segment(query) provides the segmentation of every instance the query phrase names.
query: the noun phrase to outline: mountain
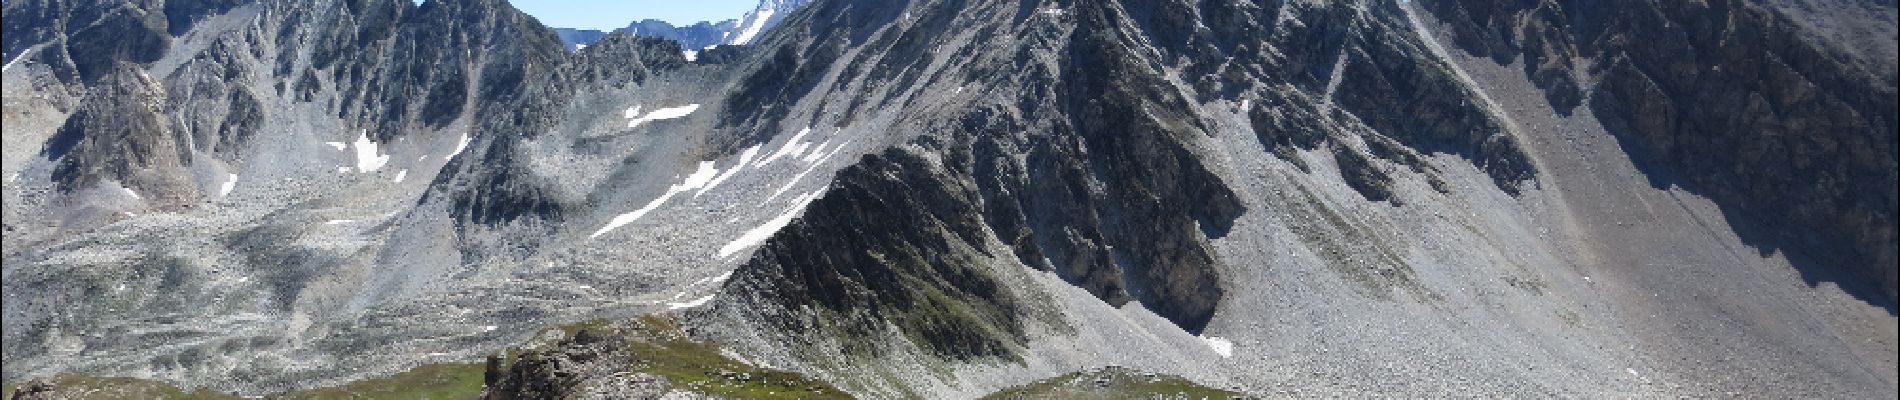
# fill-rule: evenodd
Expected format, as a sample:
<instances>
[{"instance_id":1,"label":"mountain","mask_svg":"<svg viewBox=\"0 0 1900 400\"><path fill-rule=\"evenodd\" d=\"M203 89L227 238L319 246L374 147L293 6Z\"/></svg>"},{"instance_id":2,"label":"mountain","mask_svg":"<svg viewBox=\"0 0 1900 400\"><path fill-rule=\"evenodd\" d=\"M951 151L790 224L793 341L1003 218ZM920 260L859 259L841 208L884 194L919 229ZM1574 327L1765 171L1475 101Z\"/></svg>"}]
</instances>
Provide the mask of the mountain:
<instances>
[{"instance_id":1,"label":"mountain","mask_svg":"<svg viewBox=\"0 0 1900 400\"><path fill-rule=\"evenodd\" d=\"M494 398L825 397L1101 396L1175 392L1293 397L1710 397L1893 398L1900 358L1895 221L1899 206L1894 3L1868 0L1606 1L819 0L786 14L755 12L747 22L778 21L749 40L687 56L680 41L612 32L580 50L501 0L316 0L117 2L33 0L5 4L4 135L4 381L39 399L172 390L294 397L321 390L436 390Z\"/></svg>"},{"instance_id":2,"label":"mountain","mask_svg":"<svg viewBox=\"0 0 1900 400\"><path fill-rule=\"evenodd\" d=\"M746 44L790 14L807 4L810 0L761 0L760 5L740 18L716 22L700 22L690 25L677 27L664 21L651 19L637 21L620 30L634 35L666 38L680 42L690 52L696 52L720 45L741 45ZM589 45L605 36L607 32L569 28L555 28L556 33L571 47L579 48Z\"/></svg>"}]
</instances>

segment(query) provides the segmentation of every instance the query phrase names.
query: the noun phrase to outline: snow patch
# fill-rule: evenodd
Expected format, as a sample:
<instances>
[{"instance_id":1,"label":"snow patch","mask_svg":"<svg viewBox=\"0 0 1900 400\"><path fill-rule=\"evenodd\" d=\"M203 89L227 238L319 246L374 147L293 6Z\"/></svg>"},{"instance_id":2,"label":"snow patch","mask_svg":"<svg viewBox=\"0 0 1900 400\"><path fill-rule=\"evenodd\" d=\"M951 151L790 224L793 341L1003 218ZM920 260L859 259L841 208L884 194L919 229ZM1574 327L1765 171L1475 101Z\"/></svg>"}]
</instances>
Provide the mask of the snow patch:
<instances>
[{"instance_id":1,"label":"snow patch","mask_svg":"<svg viewBox=\"0 0 1900 400\"><path fill-rule=\"evenodd\" d=\"M35 53L30 49L27 51L25 51L18 55L12 60L5 63L4 66L0 66L0 72L5 72L3 71L8 70L17 63L33 53Z\"/></svg>"},{"instance_id":2,"label":"snow patch","mask_svg":"<svg viewBox=\"0 0 1900 400\"><path fill-rule=\"evenodd\" d=\"M688 190L693 190L704 186L714 179L719 171L711 160L701 162L697 171L687 177L682 183L673 185L663 194L638 210L616 216L608 224L591 234L589 238L596 238L607 232L635 221L656 209L675 196Z\"/></svg>"},{"instance_id":3,"label":"snow patch","mask_svg":"<svg viewBox=\"0 0 1900 400\"><path fill-rule=\"evenodd\" d=\"M347 150L348 144L343 142L325 142L326 145L330 146L339 151L343 151Z\"/></svg>"},{"instance_id":4,"label":"snow patch","mask_svg":"<svg viewBox=\"0 0 1900 400\"><path fill-rule=\"evenodd\" d=\"M771 9L762 9L748 24L745 30L740 33L739 36L733 39L732 43L740 45L748 44L764 27L769 19L773 16L775 11Z\"/></svg>"},{"instance_id":5,"label":"snow patch","mask_svg":"<svg viewBox=\"0 0 1900 400\"><path fill-rule=\"evenodd\" d=\"M688 50L683 50L682 54L685 60L689 62L695 62L698 51Z\"/></svg>"},{"instance_id":6,"label":"snow patch","mask_svg":"<svg viewBox=\"0 0 1900 400\"><path fill-rule=\"evenodd\" d=\"M482 326L481 329L482 332L490 332L495 330L499 328L498 327L494 325L488 325L486 326Z\"/></svg>"},{"instance_id":7,"label":"snow patch","mask_svg":"<svg viewBox=\"0 0 1900 400\"><path fill-rule=\"evenodd\" d=\"M800 181L804 177L815 170L823 161L828 159L844 148L852 140L847 140L834 147L828 152L819 157L817 161L812 161L804 170L797 174L778 189L773 192L765 201L769 202L790 189Z\"/></svg>"},{"instance_id":8,"label":"snow patch","mask_svg":"<svg viewBox=\"0 0 1900 400\"><path fill-rule=\"evenodd\" d=\"M762 243L799 216L806 207L824 193L822 189L801 196L795 200L793 205L777 216L758 227L748 231L720 248L717 253L720 258L725 258L742 249L748 248Z\"/></svg>"},{"instance_id":9,"label":"snow patch","mask_svg":"<svg viewBox=\"0 0 1900 400\"><path fill-rule=\"evenodd\" d=\"M700 104L690 104L685 106L665 108L659 109L638 118L634 118L629 122L628 127L631 128L636 127L646 122L680 118L691 114L699 108ZM627 114L633 114L638 112L638 106L628 109Z\"/></svg>"},{"instance_id":10,"label":"snow patch","mask_svg":"<svg viewBox=\"0 0 1900 400\"><path fill-rule=\"evenodd\" d=\"M698 279L685 286L690 287L706 284L717 284L725 281L729 279L733 273L732 271L728 271L728 272L715 276Z\"/></svg>"},{"instance_id":11,"label":"snow patch","mask_svg":"<svg viewBox=\"0 0 1900 400\"><path fill-rule=\"evenodd\" d=\"M811 148L811 151L805 156L801 158L801 161L808 164L816 162L825 157L830 155L824 152L825 146L832 143L828 140L827 142L819 144L818 146ZM835 152L838 147L833 147L831 151ZM840 145L841 148L842 143Z\"/></svg>"},{"instance_id":12,"label":"snow patch","mask_svg":"<svg viewBox=\"0 0 1900 400\"><path fill-rule=\"evenodd\" d=\"M238 178L237 174L231 173L233 174L228 174L228 178L226 182L222 183L220 190L220 197L227 196L234 190Z\"/></svg>"},{"instance_id":13,"label":"snow patch","mask_svg":"<svg viewBox=\"0 0 1900 400\"><path fill-rule=\"evenodd\" d=\"M1230 341L1224 338L1212 336L1201 335L1200 338L1215 352L1224 358L1229 358L1233 355L1234 344Z\"/></svg>"},{"instance_id":14,"label":"snow patch","mask_svg":"<svg viewBox=\"0 0 1900 400\"><path fill-rule=\"evenodd\" d=\"M708 295L686 302L678 302L668 303L669 309L679 309L699 307L710 302L716 295Z\"/></svg>"},{"instance_id":15,"label":"snow patch","mask_svg":"<svg viewBox=\"0 0 1900 400\"><path fill-rule=\"evenodd\" d=\"M456 147L450 154L445 157L445 160L452 159L463 152L471 141L471 139L467 133L463 133L460 138Z\"/></svg>"},{"instance_id":16,"label":"snow patch","mask_svg":"<svg viewBox=\"0 0 1900 400\"><path fill-rule=\"evenodd\" d=\"M400 170L393 179L393 183L400 183L404 181L406 177L407 171L406 169L404 170Z\"/></svg>"},{"instance_id":17,"label":"snow patch","mask_svg":"<svg viewBox=\"0 0 1900 400\"><path fill-rule=\"evenodd\" d=\"M142 200L142 197L134 190L130 188L123 188L124 193L128 195L131 198L135 200Z\"/></svg>"},{"instance_id":18,"label":"snow patch","mask_svg":"<svg viewBox=\"0 0 1900 400\"><path fill-rule=\"evenodd\" d=\"M357 160L356 167L357 171L364 173L372 172L387 164L389 160L390 156L386 155L378 155L378 144L368 138L366 134L366 130L360 130L359 136L353 144L355 151Z\"/></svg>"},{"instance_id":19,"label":"snow patch","mask_svg":"<svg viewBox=\"0 0 1900 400\"><path fill-rule=\"evenodd\" d=\"M340 224L353 223L357 221L349 219L331 219L333 220L328 220L323 223L329 225L336 225Z\"/></svg>"},{"instance_id":20,"label":"snow patch","mask_svg":"<svg viewBox=\"0 0 1900 400\"><path fill-rule=\"evenodd\" d=\"M743 151L742 152L737 163L699 189L693 196L697 197L712 189L740 172L756 156L759 151L759 145L755 145Z\"/></svg>"},{"instance_id":21,"label":"snow patch","mask_svg":"<svg viewBox=\"0 0 1900 400\"><path fill-rule=\"evenodd\" d=\"M788 156L795 156L797 151L802 148L795 145L802 143L802 139L812 131L809 127L803 129L795 134L783 144L773 153L766 158L760 161L759 166L767 165L780 158Z\"/></svg>"}]
</instances>

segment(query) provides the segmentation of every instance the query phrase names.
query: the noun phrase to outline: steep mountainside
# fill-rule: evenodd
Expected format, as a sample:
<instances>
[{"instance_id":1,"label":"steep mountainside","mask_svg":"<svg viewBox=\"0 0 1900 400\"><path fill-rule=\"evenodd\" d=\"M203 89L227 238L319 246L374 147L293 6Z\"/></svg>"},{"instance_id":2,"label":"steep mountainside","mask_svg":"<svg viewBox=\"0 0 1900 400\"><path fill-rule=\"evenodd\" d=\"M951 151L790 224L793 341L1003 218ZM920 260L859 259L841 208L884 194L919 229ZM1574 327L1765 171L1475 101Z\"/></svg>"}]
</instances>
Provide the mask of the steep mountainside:
<instances>
[{"instance_id":1,"label":"steep mountainside","mask_svg":"<svg viewBox=\"0 0 1900 400\"><path fill-rule=\"evenodd\" d=\"M980 397L1001 391L1143 390L1141 380L1210 392L1304 397L1750 397L1897 398L1895 5L1879 1L816 0L796 11L749 13L731 47L606 33L580 50L501 0L50 1L7 2L5 40L4 380L10 384L65 373L150 380L252 396L384 378L383 383L484 362L487 398L749 394L754 390L858 397ZM1073 387L1076 378L1117 372L1098 389Z\"/></svg>"}]
</instances>

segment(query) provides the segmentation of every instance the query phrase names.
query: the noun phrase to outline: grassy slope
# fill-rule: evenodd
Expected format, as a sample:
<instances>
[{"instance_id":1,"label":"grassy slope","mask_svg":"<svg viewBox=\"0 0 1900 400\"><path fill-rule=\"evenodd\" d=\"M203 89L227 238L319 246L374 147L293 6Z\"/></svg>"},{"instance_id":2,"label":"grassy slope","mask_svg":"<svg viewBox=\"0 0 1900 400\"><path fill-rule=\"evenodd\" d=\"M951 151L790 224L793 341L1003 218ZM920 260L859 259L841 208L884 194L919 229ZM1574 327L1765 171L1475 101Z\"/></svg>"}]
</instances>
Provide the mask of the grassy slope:
<instances>
[{"instance_id":1,"label":"grassy slope","mask_svg":"<svg viewBox=\"0 0 1900 400\"><path fill-rule=\"evenodd\" d=\"M570 337L583 329L623 339L638 362L627 367L627 371L663 376L680 390L725 397L755 399L841 399L850 397L831 385L793 373L755 367L721 355L718 346L689 339L672 320L661 317L644 317L632 322L625 329L604 321L592 321L558 327ZM303 390L267 396L268 399L299 400L430 400L475 399L482 395L485 366L479 363L463 364L429 364L391 376L354 382L343 386ZM56 397L63 399L239 399L231 395L207 391L187 392L167 383L135 378L106 378L75 375L63 375L55 379ZM7 384L0 392L0 399L10 399L18 384Z\"/></svg>"},{"instance_id":2,"label":"grassy slope","mask_svg":"<svg viewBox=\"0 0 1900 400\"><path fill-rule=\"evenodd\" d=\"M718 396L760 399L842 399L851 397L827 383L807 378L799 374L762 368L746 364L723 355L715 344L691 340L682 332L674 321L661 317L649 316L641 318L625 336L636 361L629 371L666 377L677 389Z\"/></svg>"},{"instance_id":3,"label":"grassy slope","mask_svg":"<svg viewBox=\"0 0 1900 400\"><path fill-rule=\"evenodd\" d=\"M483 392L484 365L479 363L464 364L435 364L425 365L392 376L355 382L341 387L305 390L272 396L273 399L300 400L385 399L445 400L478 398Z\"/></svg>"},{"instance_id":4,"label":"grassy slope","mask_svg":"<svg viewBox=\"0 0 1900 400\"><path fill-rule=\"evenodd\" d=\"M599 333L625 342L635 361L626 371L665 377L676 389L722 397L749 399L847 399L852 397L829 384L794 373L756 367L724 356L716 345L691 339L670 318L649 316L624 324L593 321L558 327L570 336L582 330ZM1151 374L1113 367L1100 370L1077 372L998 392L985 399L1148 399L1153 398L1228 399L1243 394L1206 387L1176 376ZM479 398L483 391L484 364L430 364L387 377L359 381L339 387L304 390L267 396L271 399L300 400L365 399L438 400ZM226 394L204 391L188 392L162 382L130 378L109 378L63 375L54 379L59 399L239 399ZM0 399L10 398L19 385L9 384L0 390Z\"/></svg>"},{"instance_id":5,"label":"grassy slope","mask_svg":"<svg viewBox=\"0 0 1900 400\"><path fill-rule=\"evenodd\" d=\"M1101 370L1071 373L1025 385L1006 389L983 398L987 400L1018 399L1147 399L1157 398L1216 399L1228 399L1246 396L1241 393L1206 387L1177 376L1154 374L1144 374L1123 368L1112 367Z\"/></svg>"},{"instance_id":6,"label":"grassy slope","mask_svg":"<svg viewBox=\"0 0 1900 400\"><path fill-rule=\"evenodd\" d=\"M53 379L60 397L64 399L84 400L133 399L173 400L212 399L240 399L235 396L203 390L188 392L171 385L160 382L131 378L93 377L74 375L60 375ZM11 398L20 385L7 383L4 388L0 388L1 398Z\"/></svg>"},{"instance_id":7,"label":"grassy slope","mask_svg":"<svg viewBox=\"0 0 1900 400\"><path fill-rule=\"evenodd\" d=\"M478 398L482 391L483 364L430 364L387 377L359 381L344 386L296 391L265 397L271 399L300 400L330 400L335 399L372 400L438 400ZM85 400L96 399L152 399L157 400L240 399L236 396L204 390L188 392L166 383L146 379L61 375L54 379L55 397L63 399ZM7 384L0 392L0 398L10 398L19 385Z\"/></svg>"}]
</instances>

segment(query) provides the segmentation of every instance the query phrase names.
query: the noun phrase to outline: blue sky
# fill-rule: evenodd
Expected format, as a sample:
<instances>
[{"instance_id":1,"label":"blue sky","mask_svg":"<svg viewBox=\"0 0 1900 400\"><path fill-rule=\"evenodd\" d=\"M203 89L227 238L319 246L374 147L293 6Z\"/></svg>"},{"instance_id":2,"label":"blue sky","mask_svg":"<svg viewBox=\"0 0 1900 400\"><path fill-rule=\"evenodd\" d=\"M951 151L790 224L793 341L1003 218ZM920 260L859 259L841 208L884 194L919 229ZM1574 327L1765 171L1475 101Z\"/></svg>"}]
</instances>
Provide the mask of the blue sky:
<instances>
[{"instance_id":1,"label":"blue sky","mask_svg":"<svg viewBox=\"0 0 1900 400\"><path fill-rule=\"evenodd\" d=\"M738 18L758 5L760 0L509 0L514 6L535 17L548 27L610 30L624 27L635 20L646 19L660 19L678 26L703 21L714 21Z\"/></svg>"}]
</instances>

